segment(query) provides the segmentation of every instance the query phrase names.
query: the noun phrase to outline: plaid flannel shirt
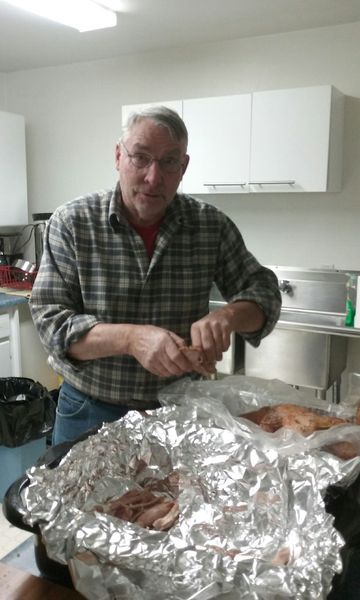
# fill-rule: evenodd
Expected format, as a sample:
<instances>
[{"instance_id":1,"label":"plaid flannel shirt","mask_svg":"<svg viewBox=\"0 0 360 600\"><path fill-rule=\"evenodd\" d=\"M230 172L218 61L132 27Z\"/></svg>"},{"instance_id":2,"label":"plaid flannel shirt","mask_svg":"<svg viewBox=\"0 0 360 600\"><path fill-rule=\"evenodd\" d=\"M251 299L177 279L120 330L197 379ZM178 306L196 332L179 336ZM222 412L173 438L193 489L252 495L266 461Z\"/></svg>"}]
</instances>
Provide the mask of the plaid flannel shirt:
<instances>
[{"instance_id":1,"label":"plaid flannel shirt","mask_svg":"<svg viewBox=\"0 0 360 600\"><path fill-rule=\"evenodd\" d=\"M32 292L30 303L31 313L42 342L49 356L49 365L75 388L101 401L141 408L156 400L158 391L177 378L159 378L143 368L134 357L127 355L108 357L90 361L75 361L67 356L68 347L99 322L116 323L152 324L172 331L189 340L191 324L208 313L210 291L214 281L228 303L240 299L257 301L267 318L264 328L255 334L243 334L246 339L255 346L273 329L279 316L281 301L276 277L272 271L260 265L246 247L240 233L231 220L215 207L178 193L168 208L157 238L154 254L149 260L142 239L128 223L122 211L121 193L118 185L115 190L101 192L78 198L56 209L46 227L42 262Z\"/></svg>"}]
</instances>

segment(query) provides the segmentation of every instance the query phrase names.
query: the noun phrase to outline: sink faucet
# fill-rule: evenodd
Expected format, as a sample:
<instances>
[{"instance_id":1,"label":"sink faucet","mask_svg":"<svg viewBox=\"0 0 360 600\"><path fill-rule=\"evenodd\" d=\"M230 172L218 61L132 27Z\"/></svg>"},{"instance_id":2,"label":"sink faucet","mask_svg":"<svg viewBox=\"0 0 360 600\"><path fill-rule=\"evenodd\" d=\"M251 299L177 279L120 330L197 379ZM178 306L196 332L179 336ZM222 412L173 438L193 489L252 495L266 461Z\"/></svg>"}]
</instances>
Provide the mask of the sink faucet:
<instances>
[{"instance_id":1,"label":"sink faucet","mask_svg":"<svg viewBox=\"0 0 360 600\"><path fill-rule=\"evenodd\" d=\"M289 280L288 280L283 279L279 280L279 288L282 293L286 294L290 294L292 291L292 287L289 281Z\"/></svg>"}]
</instances>

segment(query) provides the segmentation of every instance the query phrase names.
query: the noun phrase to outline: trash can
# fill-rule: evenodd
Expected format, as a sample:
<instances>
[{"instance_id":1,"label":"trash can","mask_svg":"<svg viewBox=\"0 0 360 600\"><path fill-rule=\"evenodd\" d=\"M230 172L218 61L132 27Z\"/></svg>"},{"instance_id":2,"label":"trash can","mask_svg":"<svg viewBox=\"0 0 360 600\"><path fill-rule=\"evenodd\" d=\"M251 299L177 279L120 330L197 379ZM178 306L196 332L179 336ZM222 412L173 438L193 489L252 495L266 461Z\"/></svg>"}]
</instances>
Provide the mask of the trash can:
<instances>
[{"instance_id":1,"label":"trash can","mask_svg":"<svg viewBox=\"0 0 360 600\"><path fill-rule=\"evenodd\" d=\"M11 377L7 378L0 378L0 500L1 502L6 491L11 484L25 472L27 468L31 467L46 450L46 438L53 428L55 417L55 409L56 405L51 393L43 385L29 378Z\"/></svg>"}]
</instances>

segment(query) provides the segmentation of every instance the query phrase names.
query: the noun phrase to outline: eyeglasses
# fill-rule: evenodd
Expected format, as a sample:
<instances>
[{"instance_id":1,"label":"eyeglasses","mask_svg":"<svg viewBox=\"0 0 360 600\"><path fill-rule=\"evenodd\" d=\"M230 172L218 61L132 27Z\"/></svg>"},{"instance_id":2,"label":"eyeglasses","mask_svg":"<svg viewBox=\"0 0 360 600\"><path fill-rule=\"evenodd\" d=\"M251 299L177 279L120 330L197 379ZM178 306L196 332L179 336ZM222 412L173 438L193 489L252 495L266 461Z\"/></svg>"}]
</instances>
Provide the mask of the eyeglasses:
<instances>
[{"instance_id":1,"label":"eyeglasses","mask_svg":"<svg viewBox=\"0 0 360 600\"><path fill-rule=\"evenodd\" d=\"M126 147L122 141L121 143L129 158L131 163L134 167L138 169L142 169L149 168L153 162L157 162L160 168L163 173L172 174L177 173L183 165L180 159L173 156L169 156L159 159L154 158L153 156L147 153L141 152L136 152L131 154Z\"/></svg>"}]
</instances>

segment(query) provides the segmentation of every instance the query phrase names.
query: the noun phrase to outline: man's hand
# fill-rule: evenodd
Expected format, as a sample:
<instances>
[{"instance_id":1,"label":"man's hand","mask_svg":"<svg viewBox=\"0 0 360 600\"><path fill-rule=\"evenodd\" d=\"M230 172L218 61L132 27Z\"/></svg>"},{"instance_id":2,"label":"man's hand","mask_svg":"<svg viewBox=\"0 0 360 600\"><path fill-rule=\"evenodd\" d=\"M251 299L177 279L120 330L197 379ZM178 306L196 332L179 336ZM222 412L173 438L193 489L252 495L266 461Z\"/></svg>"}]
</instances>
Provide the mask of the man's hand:
<instances>
[{"instance_id":1,"label":"man's hand","mask_svg":"<svg viewBox=\"0 0 360 600\"><path fill-rule=\"evenodd\" d=\"M211 312L198 321L194 323L191 328L191 342L193 346L202 348L206 358L209 363L214 363L222 359L222 354L228 349L230 345L232 329L231 325L231 321L226 311L222 307Z\"/></svg>"},{"instance_id":2,"label":"man's hand","mask_svg":"<svg viewBox=\"0 0 360 600\"><path fill-rule=\"evenodd\" d=\"M133 326L129 342L129 354L135 357L142 366L153 374L161 377L178 376L193 370L191 363L180 349L185 345L185 341L174 333L156 326L148 325Z\"/></svg>"},{"instance_id":3,"label":"man's hand","mask_svg":"<svg viewBox=\"0 0 360 600\"><path fill-rule=\"evenodd\" d=\"M193 346L202 347L207 361L211 363L222 360L222 355L230 346L232 332L251 332L256 331L262 328L265 322L265 315L259 306L255 302L239 301L234 303L228 304L210 312L201 319L193 324L191 328L191 342Z\"/></svg>"}]
</instances>

